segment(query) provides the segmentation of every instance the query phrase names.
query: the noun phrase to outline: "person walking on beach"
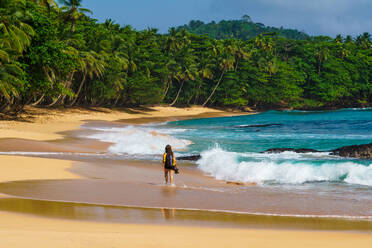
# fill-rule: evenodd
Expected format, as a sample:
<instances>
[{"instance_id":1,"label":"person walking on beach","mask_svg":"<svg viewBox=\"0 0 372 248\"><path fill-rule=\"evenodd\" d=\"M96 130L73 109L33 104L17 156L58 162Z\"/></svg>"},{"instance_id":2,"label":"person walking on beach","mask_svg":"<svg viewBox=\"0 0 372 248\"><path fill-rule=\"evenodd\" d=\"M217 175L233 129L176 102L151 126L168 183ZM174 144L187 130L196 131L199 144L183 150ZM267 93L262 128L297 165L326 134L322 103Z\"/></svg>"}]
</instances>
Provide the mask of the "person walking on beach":
<instances>
[{"instance_id":1,"label":"person walking on beach","mask_svg":"<svg viewBox=\"0 0 372 248\"><path fill-rule=\"evenodd\" d=\"M165 182L167 185L169 179L171 185L174 185L174 181L173 178L174 172L178 173L178 169L176 163L176 159L170 145L166 145L165 149L165 153L163 155L163 166L164 170Z\"/></svg>"}]
</instances>

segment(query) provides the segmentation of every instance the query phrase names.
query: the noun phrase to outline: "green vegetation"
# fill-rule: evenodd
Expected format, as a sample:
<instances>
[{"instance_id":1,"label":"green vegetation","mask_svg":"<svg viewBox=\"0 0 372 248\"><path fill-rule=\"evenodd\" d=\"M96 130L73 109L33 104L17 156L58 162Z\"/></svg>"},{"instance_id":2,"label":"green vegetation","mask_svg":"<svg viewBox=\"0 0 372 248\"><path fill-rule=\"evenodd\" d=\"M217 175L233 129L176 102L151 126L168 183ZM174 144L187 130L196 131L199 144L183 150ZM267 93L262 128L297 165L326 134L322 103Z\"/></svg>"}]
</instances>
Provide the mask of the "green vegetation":
<instances>
[{"instance_id":1,"label":"green vegetation","mask_svg":"<svg viewBox=\"0 0 372 248\"><path fill-rule=\"evenodd\" d=\"M158 34L155 29L137 31L128 26L123 27L109 20L101 24L86 15L90 11L81 7L81 0L60 1L60 8L54 0L0 0L0 110L3 114L14 115L20 112L28 104L45 107L58 106L103 106L110 107L133 106L148 104L190 105L195 104L207 106L273 108L300 108L304 109L361 106L370 106L372 101L372 48L371 37L367 32L355 38L338 36L333 38L323 36L297 40L274 35L260 34L249 40L229 39L218 40L204 35L191 34L187 30L171 28L167 34Z\"/></svg>"},{"instance_id":2,"label":"green vegetation","mask_svg":"<svg viewBox=\"0 0 372 248\"><path fill-rule=\"evenodd\" d=\"M307 39L311 37L303 32L293 29L278 28L266 26L261 23L254 23L248 15L244 15L241 20L223 20L218 23L213 21L206 24L199 20L194 20L190 21L188 25L184 25L177 28L178 31L184 29L193 34L206 35L212 38L217 39L235 39L248 40L253 38L257 36L257 35L270 33L290 39Z\"/></svg>"}]
</instances>

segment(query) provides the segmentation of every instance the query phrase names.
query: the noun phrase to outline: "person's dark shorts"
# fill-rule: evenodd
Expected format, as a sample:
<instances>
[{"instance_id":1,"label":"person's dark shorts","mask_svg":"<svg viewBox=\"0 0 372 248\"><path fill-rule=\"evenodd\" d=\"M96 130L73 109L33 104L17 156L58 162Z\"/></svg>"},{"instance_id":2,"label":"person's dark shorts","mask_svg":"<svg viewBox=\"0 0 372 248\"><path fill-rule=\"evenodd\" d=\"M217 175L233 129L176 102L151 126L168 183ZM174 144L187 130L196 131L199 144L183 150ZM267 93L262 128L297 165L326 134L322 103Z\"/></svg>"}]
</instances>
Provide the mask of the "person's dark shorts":
<instances>
[{"instance_id":1,"label":"person's dark shorts","mask_svg":"<svg viewBox=\"0 0 372 248\"><path fill-rule=\"evenodd\" d=\"M165 169L172 170L174 170L175 172L176 168L176 167L172 165L173 166L167 166L166 164Z\"/></svg>"}]
</instances>

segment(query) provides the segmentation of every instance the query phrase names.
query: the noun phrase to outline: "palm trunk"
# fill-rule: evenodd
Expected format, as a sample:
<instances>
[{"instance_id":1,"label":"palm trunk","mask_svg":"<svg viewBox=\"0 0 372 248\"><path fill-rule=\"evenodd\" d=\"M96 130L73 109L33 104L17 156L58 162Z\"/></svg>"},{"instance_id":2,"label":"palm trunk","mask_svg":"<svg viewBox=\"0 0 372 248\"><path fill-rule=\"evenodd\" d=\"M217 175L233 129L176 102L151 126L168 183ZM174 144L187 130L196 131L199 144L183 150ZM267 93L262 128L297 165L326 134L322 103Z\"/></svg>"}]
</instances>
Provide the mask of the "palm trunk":
<instances>
[{"instance_id":1,"label":"palm trunk","mask_svg":"<svg viewBox=\"0 0 372 248\"><path fill-rule=\"evenodd\" d=\"M76 102L78 98L82 88L86 80L86 77L87 73L85 72L83 76L83 78L81 82L78 90L76 94L76 96L72 102L69 106L73 106Z\"/></svg>"},{"instance_id":2,"label":"palm trunk","mask_svg":"<svg viewBox=\"0 0 372 248\"><path fill-rule=\"evenodd\" d=\"M59 102L60 99L62 95L61 93L56 99L57 100L55 100L50 104L46 106L48 107L52 107Z\"/></svg>"},{"instance_id":3,"label":"palm trunk","mask_svg":"<svg viewBox=\"0 0 372 248\"><path fill-rule=\"evenodd\" d=\"M101 99L95 106L99 107L104 103L105 99L103 98L101 98Z\"/></svg>"},{"instance_id":4,"label":"palm trunk","mask_svg":"<svg viewBox=\"0 0 372 248\"><path fill-rule=\"evenodd\" d=\"M164 100L170 87L172 81L170 81L172 80L168 81L167 86L164 93L163 98Z\"/></svg>"},{"instance_id":5,"label":"palm trunk","mask_svg":"<svg viewBox=\"0 0 372 248\"><path fill-rule=\"evenodd\" d=\"M217 83L212 92L207 99L202 105L204 107L209 101L214 94L222 79L226 70L225 68L222 73Z\"/></svg>"},{"instance_id":6,"label":"palm trunk","mask_svg":"<svg viewBox=\"0 0 372 248\"><path fill-rule=\"evenodd\" d=\"M0 107L0 112L3 113L3 112L9 105L9 100L5 98L3 99L5 99L5 103Z\"/></svg>"},{"instance_id":7,"label":"palm trunk","mask_svg":"<svg viewBox=\"0 0 372 248\"><path fill-rule=\"evenodd\" d=\"M31 106L35 106L39 104L44 98L45 97L45 93L43 94L42 95L36 102L35 102L31 104Z\"/></svg>"},{"instance_id":8,"label":"palm trunk","mask_svg":"<svg viewBox=\"0 0 372 248\"><path fill-rule=\"evenodd\" d=\"M234 71L237 71L238 65L239 64L239 60L236 60L236 62L235 66Z\"/></svg>"},{"instance_id":9,"label":"palm trunk","mask_svg":"<svg viewBox=\"0 0 372 248\"><path fill-rule=\"evenodd\" d=\"M177 101L179 96L184 84L184 80L183 80L177 94L175 99L174 100L170 105L171 106L173 106Z\"/></svg>"},{"instance_id":10,"label":"palm trunk","mask_svg":"<svg viewBox=\"0 0 372 248\"><path fill-rule=\"evenodd\" d=\"M116 99L113 105L114 108L117 104L120 98L120 94Z\"/></svg>"},{"instance_id":11,"label":"palm trunk","mask_svg":"<svg viewBox=\"0 0 372 248\"><path fill-rule=\"evenodd\" d=\"M74 74L74 72L72 72L66 84L66 88L69 89L71 88L69 87L71 87ZM65 99L67 95L64 95L62 98L61 103L64 104Z\"/></svg>"}]
</instances>

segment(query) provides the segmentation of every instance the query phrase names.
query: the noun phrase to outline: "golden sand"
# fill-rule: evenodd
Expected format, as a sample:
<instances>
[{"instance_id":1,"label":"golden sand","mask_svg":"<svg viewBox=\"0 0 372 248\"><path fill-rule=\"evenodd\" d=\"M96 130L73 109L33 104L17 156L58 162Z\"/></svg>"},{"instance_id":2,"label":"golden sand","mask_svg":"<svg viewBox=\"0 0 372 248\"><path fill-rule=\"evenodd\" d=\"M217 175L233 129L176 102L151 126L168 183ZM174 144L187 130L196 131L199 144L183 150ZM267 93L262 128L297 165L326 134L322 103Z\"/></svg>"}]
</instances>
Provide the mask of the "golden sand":
<instances>
[{"instance_id":1,"label":"golden sand","mask_svg":"<svg viewBox=\"0 0 372 248\"><path fill-rule=\"evenodd\" d=\"M200 107L180 108L161 106L151 107L139 109L128 109L114 110L103 108L96 108L84 109L80 108L64 109L43 109L28 107L25 109L26 113L21 115L17 121L0 120L0 138L14 138L38 140L52 140L64 138L61 132L77 129L86 121L93 120L116 121L126 119L151 118L160 118L194 116L208 114L211 116L232 115L237 114L214 109Z\"/></svg>"},{"instance_id":2,"label":"golden sand","mask_svg":"<svg viewBox=\"0 0 372 248\"><path fill-rule=\"evenodd\" d=\"M31 157L11 156L0 156L0 182L12 181L21 180L37 180L60 179L72 179L81 178L75 174L68 171L71 167L72 162L68 161L54 159L36 158Z\"/></svg>"}]
</instances>

